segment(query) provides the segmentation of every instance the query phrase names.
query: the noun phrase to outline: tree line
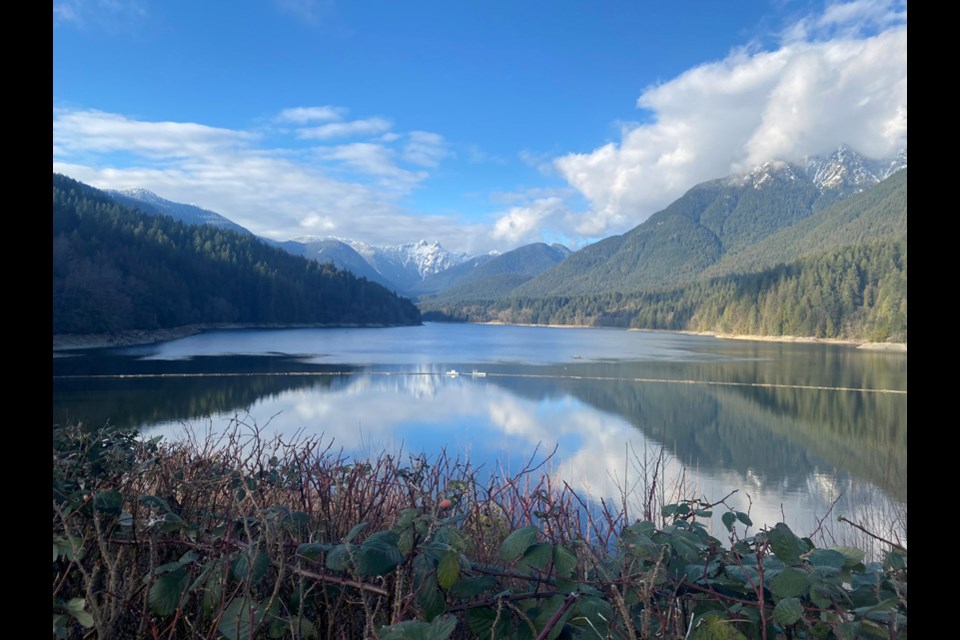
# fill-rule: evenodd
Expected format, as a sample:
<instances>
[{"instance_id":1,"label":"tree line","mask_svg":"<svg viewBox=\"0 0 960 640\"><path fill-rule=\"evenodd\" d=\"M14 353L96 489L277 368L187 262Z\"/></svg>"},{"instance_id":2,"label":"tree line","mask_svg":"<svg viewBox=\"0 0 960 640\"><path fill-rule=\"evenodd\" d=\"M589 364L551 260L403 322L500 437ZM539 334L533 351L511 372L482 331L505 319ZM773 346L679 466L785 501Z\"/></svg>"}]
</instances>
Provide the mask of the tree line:
<instances>
[{"instance_id":1,"label":"tree line","mask_svg":"<svg viewBox=\"0 0 960 640\"><path fill-rule=\"evenodd\" d=\"M737 334L778 336L787 335L879 341L905 342L907 338L907 244L905 236L848 246L753 273L744 273L703 280L682 287L636 293L611 292L582 296L512 297L499 300L453 303L432 307L421 305L426 320L440 320L600 326L651 329L708 331Z\"/></svg>"},{"instance_id":2,"label":"tree line","mask_svg":"<svg viewBox=\"0 0 960 640\"><path fill-rule=\"evenodd\" d=\"M295 256L270 246L253 236L209 226L184 224L166 216L148 215L117 204L104 193L62 175L53 176L53 331L58 334L109 333L126 330L148 330L204 323L284 324L419 324L421 315L415 305L383 287L331 266Z\"/></svg>"}]
</instances>

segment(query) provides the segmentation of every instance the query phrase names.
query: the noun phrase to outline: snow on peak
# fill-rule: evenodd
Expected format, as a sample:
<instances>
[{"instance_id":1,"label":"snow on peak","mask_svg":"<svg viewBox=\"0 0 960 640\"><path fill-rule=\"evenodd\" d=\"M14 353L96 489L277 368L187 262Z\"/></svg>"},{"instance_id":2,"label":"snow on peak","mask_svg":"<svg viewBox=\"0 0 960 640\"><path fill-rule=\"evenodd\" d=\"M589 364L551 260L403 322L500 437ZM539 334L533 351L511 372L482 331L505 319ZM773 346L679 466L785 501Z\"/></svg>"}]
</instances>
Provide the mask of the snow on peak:
<instances>
[{"instance_id":1,"label":"snow on peak","mask_svg":"<svg viewBox=\"0 0 960 640\"><path fill-rule=\"evenodd\" d=\"M803 180L812 182L820 191L837 190L849 193L859 192L877 183L907 166L906 149L902 150L892 157L883 159L870 159L863 156L848 145L842 144L830 156L806 156L796 163L789 163L781 161L770 161L758 165L748 172L731 178L732 183L746 186L750 185L757 189L770 187L779 182Z\"/></svg>"}]
</instances>

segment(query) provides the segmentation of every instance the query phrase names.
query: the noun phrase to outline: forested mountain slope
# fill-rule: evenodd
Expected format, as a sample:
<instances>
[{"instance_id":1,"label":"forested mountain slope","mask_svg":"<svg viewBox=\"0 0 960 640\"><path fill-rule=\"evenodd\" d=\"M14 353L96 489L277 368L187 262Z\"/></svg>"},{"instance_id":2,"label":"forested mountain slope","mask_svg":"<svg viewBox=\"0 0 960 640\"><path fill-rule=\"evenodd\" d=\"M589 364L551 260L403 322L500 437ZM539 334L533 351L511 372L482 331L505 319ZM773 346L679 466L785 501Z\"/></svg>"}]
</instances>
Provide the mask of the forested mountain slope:
<instances>
[{"instance_id":1,"label":"forested mountain slope","mask_svg":"<svg viewBox=\"0 0 960 640\"><path fill-rule=\"evenodd\" d=\"M515 289L527 281L560 263L572 253L564 245L548 245L544 243L534 243L517 248L488 260L460 277L452 284L431 299L431 304L436 305L446 301L495 299L508 295Z\"/></svg>"},{"instance_id":2,"label":"forested mountain slope","mask_svg":"<svg viewBox=\"0 0 960 640\"><path fill-rule=\"evenodd\" d=\"M753 244L725 253L719 260L704 271L704 277L755 271L796 260L802 257L816 255L839 247L857 245L877 239L905 236L907 232L907 169L903 169L874 187L845 199Z\"/></svg>"},{"instance_id":3,"label":"forested mountain slope","mask_svg":"<svg viewBox=\"0 0 960 640\"><path fill-rule=\"evenodd\" d=\"M147 215L117 204L107 194L56 173L53 179L53 333L97 333L136 329L158 329L198 323L295 324L419 324L420 313L412 303L377 285L332 267L292 255L264 243L252 236L205 225L188 225L163 215Z\"/></svg>"},{"instance_id":4,"label":"forested mountain slope","mask_svg":"<svg viewBox=\"0 0 960 640\"><path fill-rule=\"evenodd\" d=\"M905 236L896 239L876 240L858 245L845 247L754 273L730 275L661 291L630 293L611 292L580 296L514 297L484 301L468 301L424 310L427 320L490 321L524 324L558 324L674 330L711 331L744 335L799 336L897 342L907 342L907 244Z\"/></svg>"}]
</instances>

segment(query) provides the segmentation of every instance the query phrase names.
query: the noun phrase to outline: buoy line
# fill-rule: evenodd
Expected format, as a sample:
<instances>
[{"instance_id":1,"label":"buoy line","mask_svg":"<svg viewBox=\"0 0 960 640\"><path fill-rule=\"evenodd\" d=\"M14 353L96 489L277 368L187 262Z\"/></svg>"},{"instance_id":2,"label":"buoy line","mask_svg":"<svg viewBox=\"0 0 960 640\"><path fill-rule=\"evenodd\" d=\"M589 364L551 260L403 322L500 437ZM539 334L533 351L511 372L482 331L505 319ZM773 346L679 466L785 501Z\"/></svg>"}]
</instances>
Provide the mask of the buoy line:
<instances>
[{"instance_id":1,"label":"buoy line","mask_svg":"<svg viewBox=\"0 0 960 640\"><path fill-rule=\"evenodd\" d=\"M669 379L542 374L504 373L488 373L482 377L549 379L674 384L744 387L873 393L907 395L907 390L887 389L879 389L774 383L719 381L688 379ZM134 374L89 374L52 376L56 379L150 379L273 376L302 377L368 376L429 376L450 377L444 372L390 371L338 371L334 372L232 372L210 373L156 373ZM464 373L461 377L470 378L471 374Z\"/></svg>"}]
</instances>

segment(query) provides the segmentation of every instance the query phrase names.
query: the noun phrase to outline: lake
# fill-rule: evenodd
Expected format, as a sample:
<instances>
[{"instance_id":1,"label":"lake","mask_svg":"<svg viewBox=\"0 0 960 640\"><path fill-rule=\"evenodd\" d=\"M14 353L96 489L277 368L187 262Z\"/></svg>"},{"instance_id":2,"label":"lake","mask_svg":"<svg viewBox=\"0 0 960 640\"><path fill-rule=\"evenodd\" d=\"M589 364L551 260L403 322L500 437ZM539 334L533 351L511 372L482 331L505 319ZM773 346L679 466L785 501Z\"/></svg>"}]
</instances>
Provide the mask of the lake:
<instances>
[{"instance_id":1,"label":"lake","mask_svg":"<svg viewBox=\"0 0 960 640\"><path fill-rule=\"evenodd\" d=\"M265 434L320 434L351 455L447 453L493 472L511 472L552 453L542 469L589 498L634 498L640 466L662 450L667 477L684 484L685 497L716 500L737 489L727 502L750 513L756 526L785 520L798 534L809 534L829 511L831 523L841 514L888 535L906 536L907 464L907 355L835 345L727 340L680 334L621 330L426 323L422 326L374 329L216 330L161 344L74 352L54 357L53 422L137 426L146 434L180 439L188 431L211 434L240 424L259 427Z\"/></svg>"}]
</instances>

